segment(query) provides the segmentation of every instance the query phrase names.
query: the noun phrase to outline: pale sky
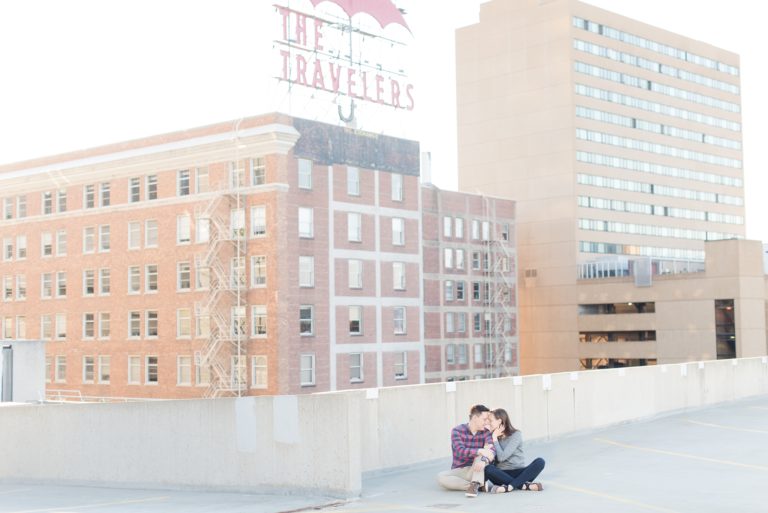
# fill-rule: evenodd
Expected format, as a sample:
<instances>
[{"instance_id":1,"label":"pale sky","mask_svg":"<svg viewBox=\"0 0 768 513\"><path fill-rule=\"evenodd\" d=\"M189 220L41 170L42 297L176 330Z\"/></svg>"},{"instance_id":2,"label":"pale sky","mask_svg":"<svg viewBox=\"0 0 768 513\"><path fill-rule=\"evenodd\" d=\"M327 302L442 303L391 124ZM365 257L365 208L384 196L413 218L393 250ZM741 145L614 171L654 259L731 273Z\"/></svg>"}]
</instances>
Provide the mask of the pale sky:
<instances>
[{"instance_id":1,"label":"pale sky","mask_svg":"<svg viewBox=\"0 0 768 513\"><path fill-rule=\"evenodd\" d=\"M0 163L7 163L208 124L287 108L285 95L263 88L277 72L271 40L278 20L269 0L2 0L0 8ZM590 0L592 4L692 38L699 39L741 55L747 237L768 242L768 203L762 198L768 167L768 146L760 138L768 129L768 100L762 90L768 80L763 60L768 41L759 2L747 0ZM408 45L406 68L416 86L416 108L412 114L381 114L407 137L421 140L423 150L433 153L433 181L442 188L456 189L454 28L476 21L480 0L395 0L405 10L413 35L390 25L390 33ZM312 103L315 99L292 100L293 113ZM335 111L335 105L320 97L326 111ZM309 0L291 0L297 6Z\"/></svg>"}]
</instances>

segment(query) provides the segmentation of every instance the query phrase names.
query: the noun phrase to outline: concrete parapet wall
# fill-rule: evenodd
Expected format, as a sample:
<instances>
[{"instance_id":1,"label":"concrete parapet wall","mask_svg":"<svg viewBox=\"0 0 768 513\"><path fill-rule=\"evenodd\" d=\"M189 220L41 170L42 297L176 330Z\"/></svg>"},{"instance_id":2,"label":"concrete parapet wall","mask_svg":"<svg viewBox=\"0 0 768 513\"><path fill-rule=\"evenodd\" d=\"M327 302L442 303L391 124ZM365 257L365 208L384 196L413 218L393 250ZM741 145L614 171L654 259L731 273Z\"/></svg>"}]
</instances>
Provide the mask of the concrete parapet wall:
<instances>
[{"instance_id":1,"label":"concrete parapet wall","mask_svg":"<svg viewBox=\"0 0 768 513\"><path fill-rule=\"evenodd\" d=\"M466 420L469 407L478 402L505 409L527 439L544 439L660 415L768 393L768 358L754 358L529 376L491 380L432 384L299 396L109 404L28 405L0 408L0 480L65 482L128 486L286 492L311 491L342 496L357 495L361 489L361 474L450 457L449 429Z\"/></svg>"}]
</instances>

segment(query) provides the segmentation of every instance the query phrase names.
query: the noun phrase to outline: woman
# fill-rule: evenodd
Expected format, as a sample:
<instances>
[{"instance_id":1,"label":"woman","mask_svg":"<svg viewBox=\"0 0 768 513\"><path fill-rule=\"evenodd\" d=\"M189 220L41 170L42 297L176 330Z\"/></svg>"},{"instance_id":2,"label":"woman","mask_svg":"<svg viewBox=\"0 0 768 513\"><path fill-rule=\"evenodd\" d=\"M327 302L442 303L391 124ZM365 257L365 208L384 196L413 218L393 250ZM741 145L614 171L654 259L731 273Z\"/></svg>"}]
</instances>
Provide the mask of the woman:
<instances>
[{"instance_id":1,"label":"woman","mask_svg":"<svg viewBox=\"0 0 768 513\"><path fill-rule=\"evenodd\" d=\"M542 483L533 482L543 469L546 462L541 458L537 458L526 467L522 444L522 434L510 424L507 412L501 408L491 411L489 418L493 441L496 453L496 462L485 467L486 490L495 493L501 493L516 490L543 491Z\"/></svg>"}]
</instances>

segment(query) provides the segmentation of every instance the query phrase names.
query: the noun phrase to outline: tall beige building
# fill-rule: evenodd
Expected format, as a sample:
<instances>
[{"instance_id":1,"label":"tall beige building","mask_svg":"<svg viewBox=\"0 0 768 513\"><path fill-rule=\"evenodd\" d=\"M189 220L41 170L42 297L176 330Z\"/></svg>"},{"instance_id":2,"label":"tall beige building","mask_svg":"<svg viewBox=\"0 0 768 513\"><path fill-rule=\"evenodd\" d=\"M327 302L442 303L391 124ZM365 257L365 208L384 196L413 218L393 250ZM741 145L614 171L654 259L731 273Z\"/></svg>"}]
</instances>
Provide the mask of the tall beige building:
<instances>
[{"instance_id":1,"label":"tall beige building","mask_svg":"<svg viewBox=\"0 0 768 513\"><path fill-rule=\"evenodd\" d=\"M717 335L717 318L726 306L719 299L733 300L738 313L740 298L719 298L717 286L704 295L701 284L679 278L666 295L659 296L659 279L708 276L704 242L745 237L739 56L732 53L574 0L493 0L482 5L479 23L457 31L457 78L460 191L490 193L516 200L520 293L521 369L523 373L621 365L632 365L765 353L765 317L761 315L755 338ZM680 343L680 333L695 333L689 342ZM605 287L605 279L621 284L617 287ZM763 292L752 299L765 301Z\"/></svg>"}]
</instances>

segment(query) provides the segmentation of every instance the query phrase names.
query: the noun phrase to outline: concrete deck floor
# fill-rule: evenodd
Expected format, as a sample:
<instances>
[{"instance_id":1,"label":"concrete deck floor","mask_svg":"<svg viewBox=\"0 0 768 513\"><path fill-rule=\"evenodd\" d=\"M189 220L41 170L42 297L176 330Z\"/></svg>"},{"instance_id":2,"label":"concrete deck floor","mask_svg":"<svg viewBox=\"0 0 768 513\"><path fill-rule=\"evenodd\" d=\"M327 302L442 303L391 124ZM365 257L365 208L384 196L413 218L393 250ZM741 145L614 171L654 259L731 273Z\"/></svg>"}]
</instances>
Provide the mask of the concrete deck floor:
<instances>
[{"instance_id":1,"label":"concrete deck floor","mask_svg":"<svg viewBox=\"0 0 768 513\"><path fill-rule=\"evenodd\" d=\"M270 513L321 509L326 513L387 513L402 512L449 513L472 513L502 508L517 512L622 513L660 512L675 513L768 512L768 396L621 426L552 441L527 444L527 458L542 456L548 463L540 478L545 487L543 492L516 492L496 495L482 494L471 500L462 493L444 491L436 484L435 475L450 463L425 465L364 479L362 498L340 502L330 498L281 495L262 495L5 484L0 484L0 513L154 512L163 513Z\"/></svg>"}]
</instances>

